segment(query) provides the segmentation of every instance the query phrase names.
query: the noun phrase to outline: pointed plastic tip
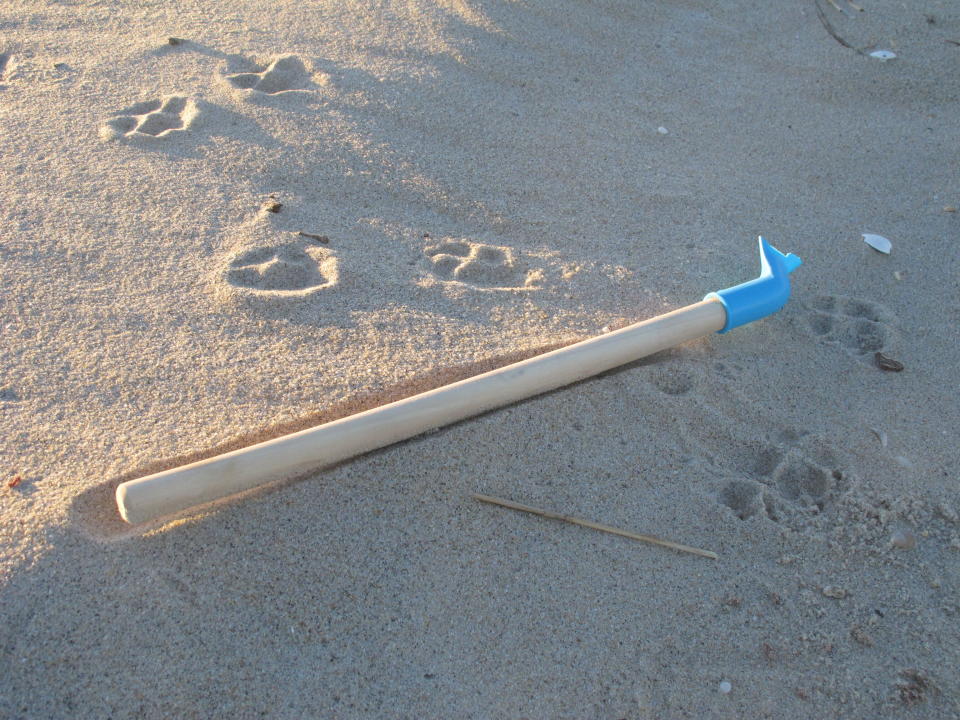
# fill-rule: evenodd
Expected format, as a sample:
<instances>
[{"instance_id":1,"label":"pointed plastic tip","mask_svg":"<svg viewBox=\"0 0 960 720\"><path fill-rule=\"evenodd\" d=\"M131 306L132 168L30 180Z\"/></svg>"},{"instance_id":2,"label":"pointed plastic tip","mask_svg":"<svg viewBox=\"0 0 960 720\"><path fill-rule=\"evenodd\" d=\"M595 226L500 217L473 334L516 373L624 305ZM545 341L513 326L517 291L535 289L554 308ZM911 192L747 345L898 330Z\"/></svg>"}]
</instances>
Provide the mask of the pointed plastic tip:
<instances>
[{"instance_id":1,"label":"pointed plastic tip","mask_svg":"<svg viewBox=\"0 0 960 720\"><path fill-rule=\"evenodd\" d=\"M748 323L777 311L787 302L790 292L789 273L801 265L801 259L796 255L782 253L771 245L761 235L758 239L761 260L761 270L758 278L727 289L708 294L706 298L719 300L724 306L727 313L727 322L719 332L724 333L735 327Z\"/></svg>"},{"instance_id":2,"label":"pointed plastic tip","mask_svg":"<svg viewBox=\"0 0 960 720\"><path fill-rule=\"evenodd\" d=\"M776 257L782 260L785 269L787 273L791 273L802 264L802 260L796 255L792 253L784 254L771 245L762 236L758 236L758 241L760 248L762 259L766 259L771 268L775 267L775 263L769 263L771 257Z\"/></svg>"}]
</instances>

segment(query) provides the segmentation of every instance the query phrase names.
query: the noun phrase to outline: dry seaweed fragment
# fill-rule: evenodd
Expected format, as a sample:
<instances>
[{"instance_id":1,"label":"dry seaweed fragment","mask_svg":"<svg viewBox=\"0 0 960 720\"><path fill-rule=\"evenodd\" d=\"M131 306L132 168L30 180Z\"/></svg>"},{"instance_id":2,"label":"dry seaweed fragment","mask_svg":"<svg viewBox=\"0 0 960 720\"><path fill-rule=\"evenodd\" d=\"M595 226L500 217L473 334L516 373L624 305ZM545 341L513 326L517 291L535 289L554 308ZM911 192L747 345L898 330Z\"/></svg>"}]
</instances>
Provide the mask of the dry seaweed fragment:
<instances>
[{"instance_id":1,"label":"dry seaweed fragment","mask_svg":"<svg viewBox=\"0 0 960 720\"><path fill-rule=\"evenodd\" d=\"M876 352L874 357L877 365L881 370L895 372L900 372L904 369L904 365L900 362L894 359L887 357L880 351Z\"/></svg>"},{"instance_id":2,"label":"dry seaweed fragment","mask_svg":"<svg viewBox=\"0 0 960 720\"><path fill-rule=\"evenodd\" d=\"M904 669L899 674L901 679L897 681L896 685L901 702L906 705L911 705L923 702L927 699L928 694L938 694L939 690L933 682L924 674L920 671L915 669Z\"/></svg>"},{"instance_id":3,"label":"dry seaweed fragment","mask_svg":"<svg viewBox=\"0 0 960 720\"><path fill-rule=\"evenodd\" d=\"M298 231L298 235L312 239L323 244L329 243L329 237L327 236L311 233L303 231Z\"/></svg>"}]
</instances>

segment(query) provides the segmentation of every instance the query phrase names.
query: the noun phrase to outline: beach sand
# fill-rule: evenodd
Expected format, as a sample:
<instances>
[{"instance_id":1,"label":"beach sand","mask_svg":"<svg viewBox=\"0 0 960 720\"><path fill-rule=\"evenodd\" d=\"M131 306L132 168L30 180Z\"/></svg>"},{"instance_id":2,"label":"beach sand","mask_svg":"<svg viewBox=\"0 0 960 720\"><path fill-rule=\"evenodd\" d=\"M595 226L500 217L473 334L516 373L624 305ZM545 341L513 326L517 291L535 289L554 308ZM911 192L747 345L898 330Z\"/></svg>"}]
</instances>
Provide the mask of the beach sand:
<instances>
[{"instance_id":1,"label":"beach sand","mask_svg":"<svg viewBox=\"0 0 960 720\"><path fill-rule=\"evenodd\" d=\"M27 0L0 8L0 438L0 716L12 718L954 718L960 716L960 413L957 352L960 347L960 8L948 0L813 3L531 1L48 3ZM759 323L687 344L581 383L169 521L131 528L119 519L112 495L119 481L363 409L694 302L757 274L756 235L803 258L787 307ZM475 502L477 491L716 551L716 561ZM889 256L867 247L863 232L891 239ZM876 351L903 363L902 373L878 369Z\"/></svg>"}]
</instances>

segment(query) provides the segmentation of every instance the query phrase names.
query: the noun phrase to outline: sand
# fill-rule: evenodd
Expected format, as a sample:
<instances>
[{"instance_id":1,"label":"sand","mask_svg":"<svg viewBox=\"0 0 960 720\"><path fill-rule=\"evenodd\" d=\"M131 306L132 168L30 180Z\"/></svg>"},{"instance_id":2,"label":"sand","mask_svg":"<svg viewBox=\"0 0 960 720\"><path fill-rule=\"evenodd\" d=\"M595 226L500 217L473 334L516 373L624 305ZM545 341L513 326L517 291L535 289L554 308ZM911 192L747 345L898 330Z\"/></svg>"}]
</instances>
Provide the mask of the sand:
<instances>
[{"instance_id":1,"label":"sand","mask_svg":"<svg viewBox=\"0 0 960 720\"><path fill-rule=\"evenodd\" d=\"M960 715L960 470L957 350L960 345L960 153L960 10L947 0L816 3L588 2L40 3L29 0L0 8L0 329L0 716L15 718L561 718L952 718ZM803 258L787 308L762 322L676 348L623 369L205 510L146 527L124 526L111 499L119 480L361 409L680 306L756 274L756 234ZM715 551L716 561L478 503L469 494L486 493ZM867 247L862 232L891 239L889 256ZM876 351L904 363L902 373L879 370Z\"/></svg>"}]
</instances>

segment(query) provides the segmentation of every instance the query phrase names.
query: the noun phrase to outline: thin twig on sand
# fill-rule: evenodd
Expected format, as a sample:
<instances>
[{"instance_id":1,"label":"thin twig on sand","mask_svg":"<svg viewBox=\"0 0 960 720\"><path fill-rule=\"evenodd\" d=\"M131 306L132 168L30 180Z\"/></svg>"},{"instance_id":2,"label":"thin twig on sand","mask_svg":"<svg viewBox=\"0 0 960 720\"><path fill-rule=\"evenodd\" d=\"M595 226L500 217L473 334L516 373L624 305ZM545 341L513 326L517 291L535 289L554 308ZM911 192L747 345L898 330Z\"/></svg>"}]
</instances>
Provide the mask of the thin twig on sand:
<instances>
[{"instance_id":1,"label":"thin twig on sand","mask_svg":"<svg viewBox=\"0 0 960 720\"><path fill-rule=\"evenodd\" d=\"M662 539L651 535L636 533L578 518L525 505L508 500L473 492L472 497L479 501L534 514L551 519L555 519L640 541L667 547L676 550L714 559L719 558L716 553Z\"/></svg>"},{"instance_id":2,"label":"thin twig on sand","mask_svg":"<svg viewBox=\"0 0 960 720\"><path fill-rule=\"evenodd\" d=\"M817 15L821 23L826 30L838 43L847 48L852 50L861 55L866 55L865 51L852 45L839 35L828 20L818 0L813 0ZM841 9L835 4L831 0L831 4L839 10Z\"/></svg>"}]
</instances>

